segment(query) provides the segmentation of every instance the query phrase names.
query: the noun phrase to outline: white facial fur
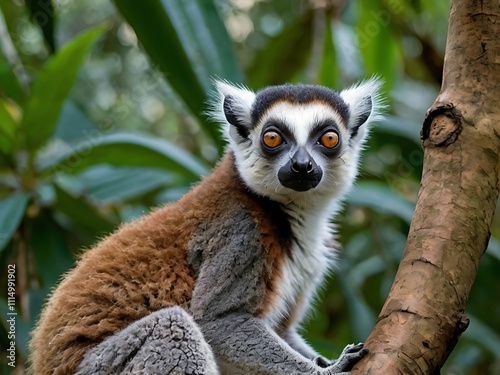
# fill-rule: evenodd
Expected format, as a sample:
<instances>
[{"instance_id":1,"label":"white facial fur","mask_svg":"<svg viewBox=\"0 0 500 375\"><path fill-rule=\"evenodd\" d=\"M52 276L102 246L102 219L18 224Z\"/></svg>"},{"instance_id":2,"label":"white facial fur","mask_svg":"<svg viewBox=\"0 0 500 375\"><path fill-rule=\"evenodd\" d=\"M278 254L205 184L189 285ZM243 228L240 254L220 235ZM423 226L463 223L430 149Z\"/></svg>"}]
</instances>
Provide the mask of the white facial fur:
<instances>
[{"instance_id":1,"label":"white facial fur","mask_svg":"<svg viewBox=\"0 0 500 375\"><path fill-rule=\"evenodd\" d=\"M335 263L335 253L330 246L334 244L329 220L340 208L340 204L345 194L351 187L357 174L359 157L371 123L377 118L382 107L378 95L380 81L372 80L341 92L340 97L348 107L349 116L342 116L342 109L337 110L327 101L317 100L303 104L294 104L286 100L277 100L260 113L256 124L252 124L252 110L256 104L256 94L243 87L235 87L223 82L216 82L219 95L214 103L212 116L223 125L223 132L229 143L229 148L234 153L238 170L246 185L256 193L281 203L283 212L287 214L295 241L292 247L293 258L286 258L282 268L282 275L278 288L280 292L274 307L264 318L270 326L276 328L301 298L304 303L298 309L291 322L291 330L295 329L307 315L318 288L327 272ZM303 146L323 172L319 185L306 191L297 191L283 186L278 177L278 170L289 162L294 150ZM293 136L294 147L271 157L263 151L261 142L263 130L270 119L279 120ZM310 136L312 127L328 119L332 119L342 140L339 152L329 155L316 146ZM225 112L224 103L229 96L230 117Z\"/></svg>"},{"instance_id":2,"label":"white facial fur","mask_svg":"<svg viewBox=\"0 0 500 375\"><path fill-rule=\"evenodd\" d=\"M366 139L370 123L378 116L381 106L377 95L381 83L377 80L370 80L341 92L340 96L349 107L349 124L346 124L341 115L330 105L321 101L316 101L304 104L293 104L287 101L279 101L272 105L262 114L257 124L252 124L251 112L256 95L244 87L236 87L224 82L216 82L219 95L212 112L213 117L224 126L223 131L229 143L229 147L234 153L239 172L247 185L257 193L284 204L294 203L299 206L312 205L324 205L334 198L341 198L351 187L357 174L359 154ZM272 118L284 123L294 136L298 146L304 146L324 173L319 185L305 192L299 192L283 186L278 179L278 171L292 155L285 153L271 160L262 151L260 143L264 124ZM320 120L332 119L336 122L342 140L341 149L337 157L329 157L310 146L306 145L312 126ZM225 116L223 106L225 97L231 97L231 107L240 124L244 124L249 130L248 138L242 138L235 126L230 124ZM359 127L356 134L352 137L352 131L357 125L359 118L364 116L369 118Z\"/></svg>"}]
</instances>

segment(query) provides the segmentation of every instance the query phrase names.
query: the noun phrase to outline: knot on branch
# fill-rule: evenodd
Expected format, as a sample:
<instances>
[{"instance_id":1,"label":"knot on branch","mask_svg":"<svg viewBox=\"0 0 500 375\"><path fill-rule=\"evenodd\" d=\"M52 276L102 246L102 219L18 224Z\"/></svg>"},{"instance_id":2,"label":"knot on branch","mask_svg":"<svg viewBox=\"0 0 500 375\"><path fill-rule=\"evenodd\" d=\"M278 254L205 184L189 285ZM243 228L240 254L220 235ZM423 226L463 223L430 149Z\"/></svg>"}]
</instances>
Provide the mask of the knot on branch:
<instances>
[{"instance_id":1,"label":"knot on branch","mask_svg":"<svg viewBox=\"0 0 500 375\"><path fill-rule=\"evenodd\" d=\"M456 326L458 333L458 335L462 334L468 327L470 323L470 319L468 318L464 312L465 311L461 311L457 313L457 321Z\"/></svg>"},{"instance_id":2,"label":"knot on branch","mask_svg":"<svg viewBox=\"0 0 500 375\"><path fill-rule=\"evenodd\" d=\"M447 146L455 142L462 128L462 117L460 113L453 104L435 105L427 111L421 132L421 139L424 145L429 145L437 147Z\"/></svg>"}]
</instances>

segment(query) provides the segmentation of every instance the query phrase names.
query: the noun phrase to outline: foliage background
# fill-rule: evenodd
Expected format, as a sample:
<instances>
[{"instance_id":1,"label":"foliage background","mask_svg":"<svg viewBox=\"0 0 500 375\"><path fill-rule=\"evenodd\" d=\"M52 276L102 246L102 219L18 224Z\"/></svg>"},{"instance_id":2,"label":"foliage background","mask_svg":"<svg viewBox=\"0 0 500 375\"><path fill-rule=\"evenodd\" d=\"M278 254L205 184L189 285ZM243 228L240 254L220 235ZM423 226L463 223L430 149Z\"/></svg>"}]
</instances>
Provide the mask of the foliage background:
<instances>
[{"instance_id":1,"label":"foliage background","mask_svg":"<svg viewBox=\"0 0 500 375\"><path fill-rule=\"evenodd\" d=\"M371 330L390 287L402 253L419 186L422 160L419 132L424 115L439 91L450 3L427 0L383 0L365 1L319 0L230 0L164 1L102 0L0 0L0 346L0 374L23 373L30 331L51 288L72 265L81 250L89 247L120 224L148 211L153 206L176 200L213 166L224 148L216 126L205 117L206 101L212 89L210 79L216 76L257 89L267 85L289 82L317 83L339 89L376 73L384 79L389 108L387 118L374 129L366 151L359 180L338 220L344 251L337 272L329 278L317 310L303 331L310 342L327 356L338 353L347 342L363 341ZM443 374L500 374L500 237L499 215L494 223L490 245L483 258L467 309L471 323L443 370ZM7 265L16 264L16 370L7 366L8 332Z\"/></svg>"}]
</instances>

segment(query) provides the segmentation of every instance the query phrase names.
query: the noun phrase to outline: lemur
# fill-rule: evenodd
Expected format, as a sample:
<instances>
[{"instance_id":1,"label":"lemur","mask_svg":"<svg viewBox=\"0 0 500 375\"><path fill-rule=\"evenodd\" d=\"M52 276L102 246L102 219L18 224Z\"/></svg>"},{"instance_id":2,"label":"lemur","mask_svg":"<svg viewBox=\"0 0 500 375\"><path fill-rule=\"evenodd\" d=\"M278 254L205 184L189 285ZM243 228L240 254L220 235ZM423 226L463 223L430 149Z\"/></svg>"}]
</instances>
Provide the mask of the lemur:
<instances>
[{"instance_id":1,"label":"lemur","mask_svg":"<svg viewBox=\"0 0 500 375\"><path fill-rule=\"evenodd\" d=\"M228 145L224 156L212 173L177 202L163 206L135 221L127 223L81 256L76 267L66 275L45 306L31 340L31 372L38 375L89 374L283 374L338 374L349 370L368 351L360 344L347 346L337 361L328 360L320 355L301 338L297 330L309 311L320 285L335 263L339 246L329 221L338 211L357 174L359 157L370 125L380 114L379 81L372 79L338 93L328 88L312 85L284 85L267 87L255 93L244 87L216 80L217 92L212 111L215 119L221 123Z\"/></svg>"}]
</instances>

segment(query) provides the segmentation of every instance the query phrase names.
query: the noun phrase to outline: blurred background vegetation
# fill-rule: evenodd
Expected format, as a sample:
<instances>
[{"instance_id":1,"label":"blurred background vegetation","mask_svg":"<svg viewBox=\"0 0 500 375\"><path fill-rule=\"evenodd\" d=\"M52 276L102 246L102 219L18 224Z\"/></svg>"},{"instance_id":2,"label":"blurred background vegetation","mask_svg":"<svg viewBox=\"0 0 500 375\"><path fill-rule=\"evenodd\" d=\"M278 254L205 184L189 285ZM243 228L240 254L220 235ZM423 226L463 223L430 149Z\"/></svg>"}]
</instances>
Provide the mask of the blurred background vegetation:
<instances>
[{"instance_id":1,"label":"blurred background vegetation","mask_svg":"<svg viewBox=\"0 0 500 375\"><path fill-rule=\"evenodd\" d=\"M332 357L348 342L363 341L369 334L390 287L402 253L419 186L422 162L419 133L424 114L439 91L450 2L427 0L292 0L192 0L153 0L140 2L132 0L0 0L0 346L0 374L14 373L7 363L8 333L7 265L16 264L16 373L22 373L30 331L50 290L73 264L79 254L119 225L149 211L154 206L176 200L213 167L224 149L218 129L204 114L213 76L258 89L267 85L288 82L316 83L340 89L375 73L384 79L389 106L387 119L375 127L365 153L360 179L349 198L338 229L344 249L338 270L328 281L318 311L305 327L306 337L321 353ZM490 244L482 260L467 310L471 323L444 368L443 374L500 374L500 219L497 211Z\"/></svg>"}]
</instances>

